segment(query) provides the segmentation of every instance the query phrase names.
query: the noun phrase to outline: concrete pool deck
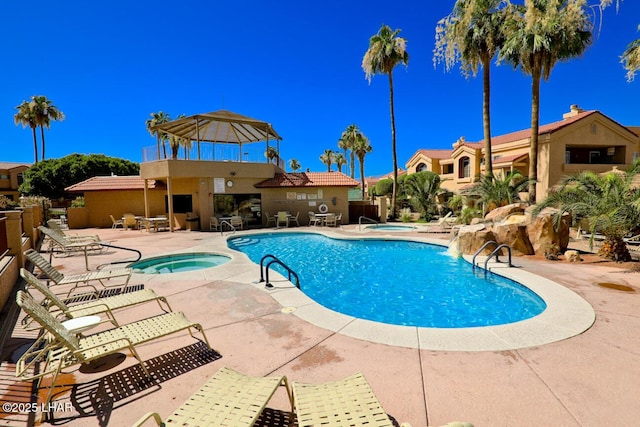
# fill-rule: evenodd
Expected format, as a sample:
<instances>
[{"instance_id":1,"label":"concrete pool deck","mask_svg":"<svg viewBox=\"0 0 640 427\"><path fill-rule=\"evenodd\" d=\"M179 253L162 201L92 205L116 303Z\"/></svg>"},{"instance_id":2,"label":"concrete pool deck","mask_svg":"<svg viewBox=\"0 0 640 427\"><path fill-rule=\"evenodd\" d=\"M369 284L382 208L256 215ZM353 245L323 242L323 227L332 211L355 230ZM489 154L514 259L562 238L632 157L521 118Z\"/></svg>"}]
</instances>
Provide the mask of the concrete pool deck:
<instances>
[{"instance_id":1,"label":"concrete pool deck","mask_svg":"<svg viewBox=\"0 0 640 427\"><path fill-rule=\"evenodd\" d=\"M72 404L73 409L56 414L56 418L74 426L129 425L151 409L166 417L223 365L251 375L285 374L292 381L318 383L342 378L362 370L386 411L399 422L410 422L413 426L440 425L457 419L472 422L477 426L580 426L635 425L640 415L637 396L640 391L640 273L608 264L576 264L515 258L516 270L551 280L585 299L595 311L595 323L579 335L547 344L532 344L521 348L466 351L434 350L421 338L414 327L406 336L395 329L386 330L378 324L359 327L340 316L319 327L314 305L296 300L301 296L284 289L267 290L257 282L260 268L236 253L232 262L208 270L168 275L134 275L130 284L142 284L167 297L175 311L183 311L190 320L201 323L216 353L208 353L187 334L178 334L140 346L139 351L158 381L144 388L132 381L135 366L133 357L99 374L76 371L59 379L59 402ZM226 252L226 234L198 232L150 232L93 229L77 231L83 234L97 234L118 246L138 248L145 258L173 252L200 251ZM12 377L11 363L3 362L0 393L2 401L14 399L21 382ZM160 313L157 305L150 304L116 312L118 320L124 323ZM65 275L85 270L83 256L54 258L54 263ZM131 259L131 254L110 248L101 254L88 257L92 268L109 261ZM287 409L285 393L278 391L269 405L276 414ZM367 233L366 237L387 236L423 238L425 234L384 232ZM568 325L549 322L541 328L553 335ZM19 418L0 413L0 425L19 425ZM331 231L346 236L359 235L354 225ZM632 293L596 285L603 282L627 286ZM259 425L279 425L271 419ZM274 285L291 288L284 280Z\"/></svg>"}]
</instances>

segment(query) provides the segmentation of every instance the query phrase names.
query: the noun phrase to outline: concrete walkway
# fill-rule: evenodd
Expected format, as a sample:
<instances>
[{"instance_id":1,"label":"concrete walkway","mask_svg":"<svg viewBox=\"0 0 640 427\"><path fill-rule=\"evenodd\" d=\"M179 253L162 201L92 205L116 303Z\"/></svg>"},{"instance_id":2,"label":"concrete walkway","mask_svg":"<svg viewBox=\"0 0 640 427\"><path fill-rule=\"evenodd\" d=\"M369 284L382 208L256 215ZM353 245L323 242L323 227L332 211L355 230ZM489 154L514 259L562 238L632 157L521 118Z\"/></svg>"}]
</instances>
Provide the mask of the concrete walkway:
<instances>
[{"instance_id":1,"label":"concrete walkway","mask_svg":"<svg viewBox=\"0 0 640 427\"><path fill-rule=\"evenodd\" d=\"M517 258L520 268L554 281L585 299L597 313L594 325L578 336L549 344L496 351L438 351L379 343L350 336L338 325L323 327L301 318L287 306L280 303L257 281L260 270L243 255L226 249L226 234L201 232L158 232L90 229L77 231L83 234L97 234L114 245L139 249L145 258L170 252L209 251L232 254L234 260L221 266L190 273L155 275L135 274L130 284L142 285L168 297L174 311L183 311L189 319L202 324L215 352L211 352L185 332L138 347L139 352L156 378L151 384L140 381L141 371L132 357L111 359L101 372L86 372L76 369L58 379L56 422L79 426L111 425L128 427L147 411L157 411L163 416L168 415L223 365L251 375L285 374L292 381L315 383L336 380L362 370L388 414L399 422L409 422L415 427L439 425L456 420L472 421L476 427L523 426L581 426L636 425L640 416L640 333L640 273L608 264L573 264ZM277 391L259 425L286 425L287 403L285 392ZM124 323L161 313L157 305L150 304L117 312L118 321ZM54 264L65 274L85 271L82 255L54 258ZM89 256L90 268L112 261L130 259L133 254L110 248L99 255ZM23 383L4 375L0 383L0 401L17 400L14 392ZM28 421L0 412L0 425L27 425ZM422 233L366 233L367 238L384 235L424 237ZM337 232L349 236L359 233L354 226L345 226ZM11 364L3 361L3 372L10 372ZM614 283L618 289L601 286L597 283Z\"/></svg>"}]
</instances>

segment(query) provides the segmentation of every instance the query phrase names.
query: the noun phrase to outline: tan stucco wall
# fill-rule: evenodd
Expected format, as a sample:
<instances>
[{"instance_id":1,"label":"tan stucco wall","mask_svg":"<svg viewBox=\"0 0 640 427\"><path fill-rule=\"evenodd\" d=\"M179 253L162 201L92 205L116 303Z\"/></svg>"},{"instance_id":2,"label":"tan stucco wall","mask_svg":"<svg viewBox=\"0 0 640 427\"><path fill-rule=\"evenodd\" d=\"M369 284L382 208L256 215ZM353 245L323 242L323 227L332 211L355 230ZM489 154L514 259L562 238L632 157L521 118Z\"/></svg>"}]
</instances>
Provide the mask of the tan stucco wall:
<instances>
[{"instance_id":1,"label":"tan stucco wall","mask_svg":"<svg viewBox=\"0 0 640 427\"><path fill-rule=\"evenodd\" d=\"M342 224L348 223L348 187L313 187L311 188L290 188L264 189L262 200L263 218L263 224L265 224L265 212L274 215L279 211L288 211L294 215L300 211L299 220L300 225L308 225L309 221L308 211L312 211L316 213L320 213L318 208L323 202L327 205L329 213L342 213ZM297 200L298 194L305 194L305 200ZM295 194L296 199L288 199L287 193ZM308 199L309 194L315 195L316 199ZM310 202L315 202L316 206L309 206ZM322 193L320 198L319 190ZM333 202L335 197L335 205Z\"/></svg>"},{"instance_id":2,"label":"tan stucco wall","mask_svg":"<svg viewBox=\"0 0 640 427\"><path fill-rule=\"evenodd\" d=\"M112 227L112 222L109 216L111 214L117 219L121 218L124 213L131 213L142 216L145 214L144 205L144 194L143 190L115 190L111 191L102 191L88 192L84 193L85 201L85 205L88 211L88 227ZM148 197L150 208L150 216L153 216L165 213L165 207L164 198L166 194L166 190L154 190L148 190Z\"/></svg>"}]
</instances>

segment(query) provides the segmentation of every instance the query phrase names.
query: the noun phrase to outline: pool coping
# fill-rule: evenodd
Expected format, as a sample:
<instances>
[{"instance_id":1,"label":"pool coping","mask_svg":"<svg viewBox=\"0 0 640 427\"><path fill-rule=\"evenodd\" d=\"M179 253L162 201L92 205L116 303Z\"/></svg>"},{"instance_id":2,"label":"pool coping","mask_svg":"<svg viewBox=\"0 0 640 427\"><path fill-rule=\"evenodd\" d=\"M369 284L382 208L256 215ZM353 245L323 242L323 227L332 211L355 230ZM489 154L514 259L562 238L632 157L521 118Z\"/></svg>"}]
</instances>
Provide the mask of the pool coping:
<instances>
[{"instance_id":1,"label":"pool coping","mask_svg":"<svg viewBox=\"0 0 640 427\"><path fill-rule=\"evenodd\" d=\"M435 238L412 236L398 236L382 233L365 233L357 232L352 235L339 233L326 229L308 230L273 229L250 231L225 236L224 245L216 248L215 253L231 256L231 261L219 266L201 270L205 275L248 283L256 288L268 293L282 306L282 312L294 315L316 326L350 337L388 345L438 351L501 351L538 346L571 338L588 330L595 323L595 311L589 303L573 291L553 281L517 267L517 258L513 258L515 267L493 261L486 264L489 271L515 281L530 289L543 299L547 307L542 313L532 318L504 325L463 328L435 328L393 325L349 316L324 307L306 295L285 277L272 270L270 274L274 288L268 288L256 279L255 273L249 274L249 270L255 271L256 264L244 253L230 249L227 244L228 240L246 236L282 233L313 233L344 240L380 239L421 242L446 247L448 242ZM483 266L486 258L478 256L476 260L478 266ZM470 264L472 256L462 256Z\"/></svg>"}]
</instances>

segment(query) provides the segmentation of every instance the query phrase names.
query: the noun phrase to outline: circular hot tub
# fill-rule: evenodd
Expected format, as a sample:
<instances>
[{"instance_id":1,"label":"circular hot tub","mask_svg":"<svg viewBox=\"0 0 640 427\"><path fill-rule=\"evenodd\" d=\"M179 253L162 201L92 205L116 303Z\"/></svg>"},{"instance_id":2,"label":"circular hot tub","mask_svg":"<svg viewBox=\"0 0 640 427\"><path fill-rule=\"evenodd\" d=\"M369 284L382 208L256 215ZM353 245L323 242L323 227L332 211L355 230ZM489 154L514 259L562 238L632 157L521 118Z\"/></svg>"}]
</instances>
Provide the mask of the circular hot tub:
<instances>
[{"instance_id":1,"label":"circular hot tub","mask_svg":"<svg viewBox=\"0 0 640 427\"><path fill-rule=\"evenodd\" d=\"M182 253L148 258L132 263L128 267L133 269L133 272L147 274L156 274L175 273L192 271L219 266L229 261L231 258L224 255L208 253Z\"/></svg>"}]
</instances>

